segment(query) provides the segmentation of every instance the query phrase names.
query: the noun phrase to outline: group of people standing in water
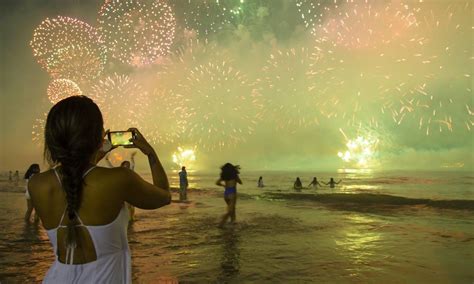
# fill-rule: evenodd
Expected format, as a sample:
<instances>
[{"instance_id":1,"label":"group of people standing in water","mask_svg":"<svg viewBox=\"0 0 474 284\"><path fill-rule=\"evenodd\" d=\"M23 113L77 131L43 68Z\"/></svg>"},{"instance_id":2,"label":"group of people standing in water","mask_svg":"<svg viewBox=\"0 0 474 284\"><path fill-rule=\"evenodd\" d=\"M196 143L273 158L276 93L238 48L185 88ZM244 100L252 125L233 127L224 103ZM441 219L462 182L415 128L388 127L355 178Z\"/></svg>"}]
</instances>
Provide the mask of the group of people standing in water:
<instances>
[{"instance_id":1,"label":"group of people standing in water","mask_svg":"<svg viewBox=\"0 0 474 284\"><path fill-rule=\"evenodd\" d=\"M298 190L300 190L304 188L302 183L299 177L297 177L293 185L293 189ZM308 188L313 188L322 187L322 186L319 182L316 177L312 177L314 178L308 186ZM340 183L343 180L340 180L337 182L331 177L328 183L322 182L323 184L331 186L329 187L331 188L335 188L335 185ZM264 177L260 176L257 183L257 187L262 188L264 187L263 178Z\"/></svg>"},{"instance_id":2,"label":"group of people standing in water","mask_svg":"<svg viewBox=\"0 0 474 284\"><path fill-rule=\"evenodd\" d=\"M319 182L316 177L313 177L313 179L307 188L313 188L322 187L322 186ZM296 190L300 190L304 188L302 183L299 177L297 177L294 183L293 188ZM331 177L328 183L322 182L324 184L330 187L331 188L335 188L335 185L339 184L342 180L340 180L337 182Z\"/></svg>"}]
</instances>

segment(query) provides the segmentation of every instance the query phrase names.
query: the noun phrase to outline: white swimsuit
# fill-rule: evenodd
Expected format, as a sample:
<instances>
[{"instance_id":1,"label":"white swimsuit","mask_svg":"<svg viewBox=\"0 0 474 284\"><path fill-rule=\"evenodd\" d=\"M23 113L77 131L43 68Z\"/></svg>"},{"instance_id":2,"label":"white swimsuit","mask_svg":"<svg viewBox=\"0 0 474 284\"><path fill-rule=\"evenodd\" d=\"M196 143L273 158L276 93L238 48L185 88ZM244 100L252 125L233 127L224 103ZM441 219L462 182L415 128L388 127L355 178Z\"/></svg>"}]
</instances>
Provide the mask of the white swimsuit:
<instances>
[{"instance_id":1,"label":"white swimsuit","mask_svg":"<svg viewBox=\"0 0 474 284\"><path fill-rule=\"evenodd\" d=\"M127 231L129 216L127 207L123 206L115 220L108 224L97 226L84 225L77 212L76 215L79 221L79 225L85 227L89 233L95 248L97 258L95 261L84 264L66 264L62 263L58 260L57 249L57 230L61 227L66 227L62 223L65 212L62 217L58 227L47 231L50 241L53 247L56 258L45 277L42 283L131 283L131 257L128 244ZM61 185L60 177L54 169L59 181ZM74 251L71 251L71 258L72 260ZM92 167L84 176L93 169Z\"/></svg>"}]
</instances>

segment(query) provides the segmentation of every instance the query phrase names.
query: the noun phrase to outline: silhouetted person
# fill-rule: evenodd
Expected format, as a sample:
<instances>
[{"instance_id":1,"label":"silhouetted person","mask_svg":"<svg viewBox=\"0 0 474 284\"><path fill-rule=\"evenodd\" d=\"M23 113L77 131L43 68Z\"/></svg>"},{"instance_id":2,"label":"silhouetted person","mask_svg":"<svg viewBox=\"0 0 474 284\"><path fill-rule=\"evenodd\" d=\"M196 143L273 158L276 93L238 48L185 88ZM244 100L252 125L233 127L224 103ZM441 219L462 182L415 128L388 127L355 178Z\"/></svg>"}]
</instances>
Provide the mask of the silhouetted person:
<instances>
[{"instance_id":1,"label":"silhouetted person","mask_svg":"<svg viewBox=\"0 0 474 284\"><path fill-rule=\"evenodd\" d=\"M340 183L342 180L337 181L339 182L335 182L335 180L331 177L329 182L328 183L324 183L323 181L323 183L330 186L330 188L335 188L335 185Z\"/></svg>"},{"instance_id":2,"label":"silhouetted person","mask_svg":"<svg viewBox=\"0 0 474 284\"><path fill-rule=\"evenodd\" d=\"M24 217L25 221L29 222L33 209L34 209L28 189L28 183L30 178L34 175L38 173L40 173L40 168L38 164L31 164L29 168L27 170L25 174L24 179L26 180L25 191L25 196L27 203L27 210ZM39 215L35 214L35 221L38 221L38 216Z\"/></svg>"},{"instance_id":3,"label":"silhouetted person","mask_svg":"<svg viewBox=\"0 0 474 284\"><path fill-rule=\"evenodd\" d=\"M297 190L301 190L303 188L302 183L299 177L297 177L294 183L294 189Z\"/></svg>"},{"instance_id":4,"label":"silhouetted person","mask_svg":"<svg viewBox=\"0 0 474 284\"><path fill-rule=\"evenodd\" d=\"M256 185L260 188L263 188L264 187L263 178L264 177L260 176L258 181L258 185Z\"/></svg>"},{"instance_id":5,"label":"silhouetted person","mask_svg":"<svg viewBox=\"0 0 474 284\"><path fill-rule=\"evenodd\" d=\"M180 201L184 201L187 200L187 195L188 181L186 168L183 166L181 170L181 172L179 172L180 189L179 194L180 192Z\"/></svg>"},{"instance_id":6,"label":"silhouetted person","mask_svg":"<svg viewBox=\"0 0 474 284\"><path fill-rule=\"evenodd\" d=\"M130 161L126 160L121 163L120 166L121 167L129 169L133 171L134 171L135 163L135 158L134 158L137 153L135 150L134 152L132 152L130 157ZM134 221L135 209L135 207L128 203L126 203L129 211L129 217L130 221ZM113 168L114 166L110 160L109 157L109 152L105 157L105 159L109 167Z\"/></svg>"},{"instance_id":7,"label":"silhouetted person","mask_svg":"<svg viewBox=\"0 0 474 284\"><path fill-rule=\"evenodd\" d=\"M12 172L10 169L9 174L9 182L12 182Z\"/></svg>"},{"instance_id":8,"label":"silhouetted person","mask_svg":"<svg viewBox=\"0 0 474 284\"><path fill-rule=\"evenodd\" d=\"M242 182L239 176L239 171L240 167L237 165L235 166L230 163L226 163L225 165L221 167L221 171L220 178L217 180L216 185L221 186L225 188L224 199L227 205L227 212L223 216L221 221L219 225L222 228L226 222L229 217L231 219L231 223L235 223L236 215L236 211L237 187L237 183L242 184Z\"/></svg>"},{"instance_id":9,"label":"silhouetted person","mask_svg":"<svg viewBox=\"0 0 474 284\"><path fill-rule=\"evenodd\" d=\"M15 185L19 185L18 184L20 178L19 177L19 172L17 169L14 174L14 179Z\"/></svg>"},{"instance_id":10,"label":"silhouetted person","mask_svg":"<svg viewBox=\"0 0 474 284\"><path fill-rule=\"evenodd\" d=\"M308 186L309 187L317 188L318 184L320 187L322 186L318 181L316 177L314 177L312 181Z\"/></svg>"}]
</instances>

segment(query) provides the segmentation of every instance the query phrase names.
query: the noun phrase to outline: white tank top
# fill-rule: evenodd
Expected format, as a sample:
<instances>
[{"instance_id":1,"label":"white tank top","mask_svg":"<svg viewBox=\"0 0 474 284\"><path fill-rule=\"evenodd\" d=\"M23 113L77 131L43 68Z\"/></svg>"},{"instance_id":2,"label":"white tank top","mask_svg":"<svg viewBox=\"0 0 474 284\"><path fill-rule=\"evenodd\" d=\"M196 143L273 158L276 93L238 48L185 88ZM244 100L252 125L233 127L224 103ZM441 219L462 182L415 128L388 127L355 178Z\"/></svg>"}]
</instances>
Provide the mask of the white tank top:
<instances>
[{"instance_id":1,"label":"white tank top","mask_svg":"<svg viewBox=\"0 0 474 284\"><path fill-rule=\"evenodd\" d=\"M127 231L129 216L126 206L123 206L115 220L108 224L97 226L84 225L77 212L76 215L79 221L79 226L83 226L88 230L95 248L97 259L92 262L84 264L66 264L59 262L57 254L57 232L58 228L63 227L62 223L64 216L64 212L58 227L47 231L50 241L53 247L56 258L45 277L42 283L131 283L131 258L128 244ZM61 185L61 180L55 169L54 171ZM90 168L83 176L87 175L93 168Z\"/></svg>"}]
</instances>

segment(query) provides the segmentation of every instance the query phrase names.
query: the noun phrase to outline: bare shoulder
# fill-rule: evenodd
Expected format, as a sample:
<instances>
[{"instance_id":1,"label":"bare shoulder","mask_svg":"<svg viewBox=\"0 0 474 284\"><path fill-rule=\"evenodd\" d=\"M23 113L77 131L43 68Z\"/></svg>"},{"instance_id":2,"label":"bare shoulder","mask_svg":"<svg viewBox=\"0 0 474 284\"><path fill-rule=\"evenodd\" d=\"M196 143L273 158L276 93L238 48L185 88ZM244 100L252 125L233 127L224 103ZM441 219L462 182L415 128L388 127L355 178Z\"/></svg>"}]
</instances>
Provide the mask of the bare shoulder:
<instances>
[{"instance_id":1,"label":"bare shoulder","mask_svg":"<svg viewBox=\"0 0 474 284\"><path fill-rule=\"evenodd\" d=\"M28 189L30 193L33 193L37 191L43 191L45 187L46 188L49 188L53 181L57 179L53 169L47 171L33 175L29 180L28 183Z\"/></svg>"},{"instance_id":2,"label":"bare shoulder","mask_svg":"<svg viewBox=\"0 0 474 284\"><path fill-rule=\"evenodd\" d=\"M122 167L107 168L103 167L97 167L94 175L100 176L100 181L101 185L108 187L114 188L116 189L123 188L129 185L132 180L134 179L137 174L132 171L132 170Z\"/></svg>"}]
</instances>

